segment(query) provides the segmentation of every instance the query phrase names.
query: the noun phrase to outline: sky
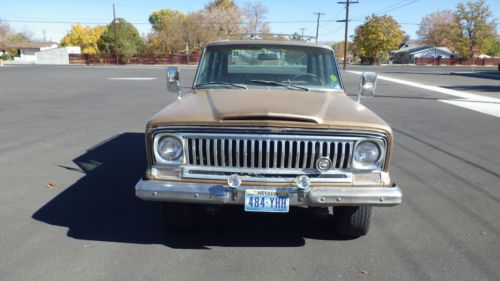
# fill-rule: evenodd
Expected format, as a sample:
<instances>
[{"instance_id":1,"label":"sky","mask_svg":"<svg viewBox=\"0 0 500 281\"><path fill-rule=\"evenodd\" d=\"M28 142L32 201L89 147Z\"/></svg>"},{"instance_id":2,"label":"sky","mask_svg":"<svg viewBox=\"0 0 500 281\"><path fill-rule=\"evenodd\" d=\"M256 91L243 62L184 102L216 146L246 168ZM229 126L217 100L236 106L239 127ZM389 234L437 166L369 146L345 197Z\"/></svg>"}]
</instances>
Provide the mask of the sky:
<instances>
[{"instance_id":1,"label":"sky","mask_svg":"<svg viewBox=\"0 0 500 281\"><path fill-rule=\"evenodd\" d=\"M87 0L0 0L0 19L8 22L13 29L18 32L29 32L38 40L44 39L59 42L62 38L71 28L71 23L80 23L91 26L99 24L108 24L113 18L112 4L115 3L117 17L121 17L134 24L141 34L146 35L151 31L151 26L148 22L149 15L156 10L167 8L179 10L188 13L202 9L209 0ZM335 22L345 17L345 5L337 4L337 0L236 0L237 5L242 5L247 2L260 2L268 8L266 20L270 24L272 32L290 34L297 32L302 33L301 28L305 28L304 35L315 35L317 17L314 13L321 12L319 31L319 41L326 42L344 41L344 23ZM355 27L363 23L366 16L373 14L380 15L387 14L393 16L400 24L403 30L414 39L418 38L415 33L421 20L425 15L437 10L448 9L454 10L459 0L358 0L358 4L352 4L350 9L349 36L353 35ZM494 16L500 23L500 0L486 0ZM497 31L500 33L500 24Z\"/></svg>"}]
</instances>

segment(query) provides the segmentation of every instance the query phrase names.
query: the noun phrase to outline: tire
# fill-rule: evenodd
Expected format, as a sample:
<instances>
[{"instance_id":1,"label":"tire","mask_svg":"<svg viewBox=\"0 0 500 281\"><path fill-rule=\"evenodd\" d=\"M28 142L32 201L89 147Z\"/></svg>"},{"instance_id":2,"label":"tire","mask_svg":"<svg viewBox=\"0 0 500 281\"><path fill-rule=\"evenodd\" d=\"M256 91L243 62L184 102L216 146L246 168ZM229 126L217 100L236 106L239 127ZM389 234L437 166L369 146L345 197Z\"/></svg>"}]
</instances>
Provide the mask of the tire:
<instances>
[{"instance_id":1,"label":"tire","mask_svg":"<svg viewBox=\"0 0 500 281\"><path fill-rule=\"evenodd\" d=\"M366 235L368 232L372 221L373 215L373 206L350 206L348 207L338 207L334 208L334 217L336 221L336 229L339 234L347 238L357 238Z\"/></svg>"},{"instance_id":2,"label":"tire","mask_svg":"<svg viewBox=\"0 0 500 281\"><path fill-rule=\"evenodd\" d=\"M200 209L197 205L193 204L180 203L162 202L162 218L164 225L168 230L179 231L186 231L194 229L198 225L200 216Z\"/></svg>"}]
</instances>

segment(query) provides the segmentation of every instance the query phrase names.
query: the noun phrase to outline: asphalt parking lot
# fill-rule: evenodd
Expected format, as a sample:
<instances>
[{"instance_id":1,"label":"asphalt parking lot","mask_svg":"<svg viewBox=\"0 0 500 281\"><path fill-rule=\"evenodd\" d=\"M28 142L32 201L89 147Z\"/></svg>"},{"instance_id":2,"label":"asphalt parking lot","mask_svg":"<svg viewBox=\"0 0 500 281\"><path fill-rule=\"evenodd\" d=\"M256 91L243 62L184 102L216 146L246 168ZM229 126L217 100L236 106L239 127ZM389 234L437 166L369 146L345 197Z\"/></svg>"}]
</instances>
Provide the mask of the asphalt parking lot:
<instances>
[{"instance_id":1,"label":"asphalt parking lot","mask_svg":"<svg viewBox=\"0 0 500 281\"><path fill-rule=\"evenodd\" d=\"M363 100L364 104L383 118L393 127L396 139L391 174L404 191L404 204L391 208L377 208L369 236L345 241L331 231L329 221L318 221L305 210L296 210L286 215L253 215L236 208L209 220L195 233L181 235L165 231L161 225L159 204L141 201L134 196L134 186L145 171L144 126L151 116L177 97L165 91L164 67L34 66L0 66L0 243L0 280L492 280L500 280L500 118L491 113L500 112L500 80L449 75L449 68L392 68L351 66L352 71L376 70L383 76L478 95L467 98L380 79L375 98ZM359 77L356 73L344 72L343 77L349 95L355 93ZM187 91L193 79L194 67L182 67L182 85Z\"/></svg>"}]
</instances>

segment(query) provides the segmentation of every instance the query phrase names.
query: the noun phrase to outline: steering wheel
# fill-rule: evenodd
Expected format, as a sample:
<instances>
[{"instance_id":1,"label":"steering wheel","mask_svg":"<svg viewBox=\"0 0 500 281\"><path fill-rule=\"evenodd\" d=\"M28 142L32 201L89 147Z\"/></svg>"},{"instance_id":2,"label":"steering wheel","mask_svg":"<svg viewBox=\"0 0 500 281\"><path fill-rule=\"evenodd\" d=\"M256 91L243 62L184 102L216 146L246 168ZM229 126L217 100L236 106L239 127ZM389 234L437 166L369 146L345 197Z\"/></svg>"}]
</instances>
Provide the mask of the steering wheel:
<instances>
[{"instance_id":1,"label":"steering wheel","mask_svg":"<svg viewBox=\"0 0 500 281\"><path fill-rule=\"evenodd\" d=\"M295 75L289 80L302 80L311 83L321 83L321 81L315 74L307 73L301 73L296 75Z\"/></svg>"}]
</instances>

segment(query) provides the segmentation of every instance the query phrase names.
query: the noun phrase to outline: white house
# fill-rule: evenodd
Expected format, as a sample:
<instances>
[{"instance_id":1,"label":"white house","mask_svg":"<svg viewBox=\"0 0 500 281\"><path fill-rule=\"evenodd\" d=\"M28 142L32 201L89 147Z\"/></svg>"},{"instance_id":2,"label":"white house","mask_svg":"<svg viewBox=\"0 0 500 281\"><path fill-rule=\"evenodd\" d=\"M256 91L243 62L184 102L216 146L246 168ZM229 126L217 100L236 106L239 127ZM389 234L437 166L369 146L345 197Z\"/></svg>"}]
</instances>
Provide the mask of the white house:
<instances>
[{"instance_id":1,"label":"white house","mask_svg":"<svg viewBox=\"0 0 500 281\"><path fill-rule=\"evenodd\" d=\"M37 59L35 53L44 50L50 49L58 47L58 44L53 42L18 42L4 41L0 43L0 52L3 53L8 52L9 49L18 49L17 54L13 54L14 56L14 60L19 61L33 62Z\"/></svg>"},{"instance_id":2,"label":"white house","mask_svg":"<svg viewBox=\"0 0 500 281\"><path fill-rule=\"evenodd\" d=\"M391 51L391 55L392 63L399 64L414 64L416 58L449 58L454 56L454 53L445 47L425 46L404 46L397 50Z\"/></svg>"}]
</instances>

